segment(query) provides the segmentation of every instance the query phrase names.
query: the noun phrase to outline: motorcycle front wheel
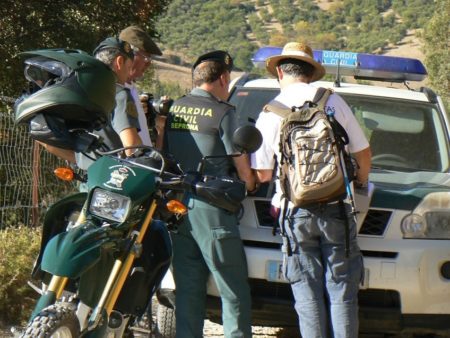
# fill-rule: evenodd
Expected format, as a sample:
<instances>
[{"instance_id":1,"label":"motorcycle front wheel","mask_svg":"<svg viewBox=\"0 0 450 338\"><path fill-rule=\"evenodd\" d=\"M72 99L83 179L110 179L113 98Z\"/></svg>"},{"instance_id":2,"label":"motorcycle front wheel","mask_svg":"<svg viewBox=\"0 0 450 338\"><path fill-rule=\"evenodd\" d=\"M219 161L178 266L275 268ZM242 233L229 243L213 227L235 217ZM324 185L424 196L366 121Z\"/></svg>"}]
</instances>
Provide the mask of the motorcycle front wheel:
<instances>
[{"instance_id":1,"label":"motorcycle front wheel","mask_svg":"<svg viewBox=\"0 0 450 338\"><path fill-rule=\"evenodd\" d=\"M24 333L21 337L26 338L75 338L80 336L80 328L78 319L75 313L75 309L65 304L55 304L44 309L29 323Z\"/></svg>"}]
</instances>

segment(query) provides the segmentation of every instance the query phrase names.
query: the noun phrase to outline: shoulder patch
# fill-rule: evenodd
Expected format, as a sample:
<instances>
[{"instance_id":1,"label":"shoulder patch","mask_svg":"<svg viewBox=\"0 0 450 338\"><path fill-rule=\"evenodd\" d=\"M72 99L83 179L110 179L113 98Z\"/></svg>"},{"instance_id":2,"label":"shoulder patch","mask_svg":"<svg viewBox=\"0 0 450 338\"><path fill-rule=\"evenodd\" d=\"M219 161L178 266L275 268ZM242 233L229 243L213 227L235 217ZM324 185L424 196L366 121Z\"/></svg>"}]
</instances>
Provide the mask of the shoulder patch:
<instances>
[{"instance_id":1,"label":"shoulder patch","mask_svg":"<svg viewBox=\"0 0 450 338\"><path fill-rule=\"evenodd\" d=\"M138 118L138 112L135 104L134 101L132 101L128 100L127 102L126 111L128 115L134 117L134 118Z\"/></svg>"}]
</instances>

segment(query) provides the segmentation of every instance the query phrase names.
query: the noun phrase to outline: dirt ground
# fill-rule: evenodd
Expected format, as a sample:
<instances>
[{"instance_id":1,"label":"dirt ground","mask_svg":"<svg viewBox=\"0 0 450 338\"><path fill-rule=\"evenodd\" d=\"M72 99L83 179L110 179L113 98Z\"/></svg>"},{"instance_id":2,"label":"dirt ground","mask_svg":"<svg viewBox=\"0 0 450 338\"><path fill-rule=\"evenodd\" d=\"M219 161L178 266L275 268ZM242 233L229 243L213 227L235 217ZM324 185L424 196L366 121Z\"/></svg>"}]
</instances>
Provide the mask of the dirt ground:
<instances>
[{"instance_id":1,"label":"dirt ground","mask_svg":"<svg viewBox=\"0 0 450 338\"><path fill-rule=\"evenodd\" d=\"M296 330L288 329L283 330L282 328L262 327L253 327L252 332L254 338L297 338L298 336ZM204 338L224 338L222 326L211 322L207 320L205 321L204 334ZM9 328L0 329L0 338L12 338L15 336L10 332Z\"/></svg>"}]
</instances>

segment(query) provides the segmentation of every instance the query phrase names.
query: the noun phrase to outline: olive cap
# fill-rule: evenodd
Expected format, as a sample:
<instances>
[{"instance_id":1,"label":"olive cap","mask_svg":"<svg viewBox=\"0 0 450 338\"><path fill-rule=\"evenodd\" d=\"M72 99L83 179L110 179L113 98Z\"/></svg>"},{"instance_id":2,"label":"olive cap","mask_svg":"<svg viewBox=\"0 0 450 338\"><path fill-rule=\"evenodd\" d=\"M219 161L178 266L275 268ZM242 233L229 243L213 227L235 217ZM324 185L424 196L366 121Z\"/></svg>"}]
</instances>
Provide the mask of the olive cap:
<instances>
[{"instance_id":1,"label":"olive cap","mask_svg":"<svg viewBox=\"0 0 450 338\"><path fill-rule=\"evenodd\" d=\"M131 44L133 48L137 48L152 55L157 55L161 56L162 52L156 44L151 38L148 33L141 28L137 26L129 26L122 30L119 36L120 39L126 41Z\"/></svg>"},{"instance_id":2,"label":"olive cap","mask_svg":"<svg viewBox=\"0 0 450 338\"><path fill-rule=\"evenodd\" d=\"M226 66L227 70L231 72L231 71L233 67L233 60L231 56L230 56L228 52L221 50L214 50L216 51L209 52L202 55L198 57L198 58L193 65L192 69L194 69L200 64L204 62L211 61L215 61L220 63Z\"/></svg>"},{"instance_id":3,"label":"olive cap","mask_svg":"<svg viewBox=\"0 0 450 338\"><path fill-rule=\"evenodd\" d=\"M104 40L94 49L93 54L94 55L100 51L106 49L116 49L122 53L123 54L132 59L134 58L134 53L132 48L129 42L120 39L116 37L109 37Z\"/></svg>"}]
</instances>

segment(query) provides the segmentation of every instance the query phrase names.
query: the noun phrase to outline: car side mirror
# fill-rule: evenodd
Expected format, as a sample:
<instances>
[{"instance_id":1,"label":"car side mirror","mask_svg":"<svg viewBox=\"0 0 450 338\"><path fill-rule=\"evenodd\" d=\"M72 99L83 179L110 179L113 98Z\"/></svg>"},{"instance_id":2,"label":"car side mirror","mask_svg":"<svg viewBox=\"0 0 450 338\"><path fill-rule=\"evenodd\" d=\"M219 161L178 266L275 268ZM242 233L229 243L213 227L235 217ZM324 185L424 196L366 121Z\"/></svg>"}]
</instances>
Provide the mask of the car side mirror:
<instances>
[{"instance_id":1,"label":"car side mirror","mask_svg":"<svg viewBox=\"0 0 450 338\"><path fill-rule=\"evenodd\" d=\"M237 129L234 133L232 139L233 144L238 152L243 153L252 153L259 149L262 143L262 135L260 131L255 127L250 125L245 125L247 126L242 126Z\"/></svg>"}]
</instances>

